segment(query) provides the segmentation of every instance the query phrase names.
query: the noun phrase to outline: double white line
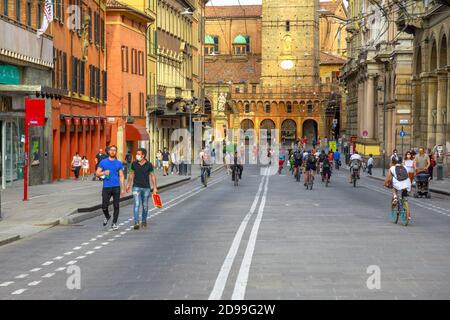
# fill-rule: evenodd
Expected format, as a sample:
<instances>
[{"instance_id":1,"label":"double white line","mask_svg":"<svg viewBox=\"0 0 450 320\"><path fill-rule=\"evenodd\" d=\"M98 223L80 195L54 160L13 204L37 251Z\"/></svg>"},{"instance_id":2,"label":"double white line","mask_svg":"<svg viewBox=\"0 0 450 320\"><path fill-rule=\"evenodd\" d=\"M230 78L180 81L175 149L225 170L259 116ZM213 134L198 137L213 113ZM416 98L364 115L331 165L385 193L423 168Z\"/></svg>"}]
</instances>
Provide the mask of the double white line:
<instances>
[{"instance_id":1,"label":"double white line","mask_svg":"<svg viewBox=\"0 0 450 320\"><path fill-rule=\"evenodd\" d=\"M251 207L249 211L244 218L239 227L234 238L231 246L222 266L212 291L209 297L209 300L217 300L221 299L225 287L232 267L242 240L243 235L250 219L256 210L256 208L263 191L262 199L258 211L258 213L253 225L248 243L241 265L232 296L232 300L243 300L245 296L249 273L258 233L259 228L262 218L266 201L269 180L268 167L263 172L263 176Z\"/></svg>"}]
</instances>

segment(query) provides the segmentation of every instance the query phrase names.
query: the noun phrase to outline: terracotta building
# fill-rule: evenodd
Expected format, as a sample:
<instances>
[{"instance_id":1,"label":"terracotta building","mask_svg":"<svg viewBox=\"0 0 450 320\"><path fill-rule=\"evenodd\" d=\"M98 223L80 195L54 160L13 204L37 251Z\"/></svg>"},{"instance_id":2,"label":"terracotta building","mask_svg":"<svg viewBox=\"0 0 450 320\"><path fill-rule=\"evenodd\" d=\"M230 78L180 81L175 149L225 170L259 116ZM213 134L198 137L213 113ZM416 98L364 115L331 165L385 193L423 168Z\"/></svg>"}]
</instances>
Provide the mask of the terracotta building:
<instances>
[{"instance_id":1,"label":"terracotta building","mask_svg":"<svg viewBox=\"0 0 450 320\"><path fill-rule=\"evenodd\" d=\"M213 111L213 117L216 139L224 139L224 129L231 128L241 129L249 132L247 141L260 142L259 129L277 129L281 132L276 139L289 147L298 139L305 136L311 140L331 133L328 127L326 110L331 91L331 80L337 80L337 74L331 74L330 65L337 72L344 60L331 54L320 54L319 20L319 1L274 1L264 0L262 5L240 6L206 7L206 35L205 40L206 66L205 71L208 101ZM326 70L321 83L321 57L327 57L329 65L322 65ZM275 138L268 135L267 141L273 144Z\"/></svg>"},{"instance_id":2,"label":"terracotta building","mask_svg":"<svg viewBox=\"0 0 450 320\"><path fill-rule=\"evenodd\" d=\"M107 82L106 61L106 35L105 30L106 8L106 0L90 0L76 1L63 0L55 2L55 19L51 26L54 34L54 58L53 87L67 91L60 101L53 101L52 108L53 140L53 179L63 179L72 176L71 163L73 155L78 151L81 156L86 155L91 164L91 172L93 169L95 156L99 148L105 148L110 141L110 134L106 119Z\"/></svg>"},{"instance_id":3,"label":"terracotta building","mask_svg":"<svg viewBox=\"0 0 450 320\"><path fill-rule=\"evenodd\" d=\"M107 103L106 112L111 130L111 145L118 145L118 158L124 161L124 156L129 149L134 155L138 147L147 147L149 136L146 129L146 110L147 88L146 78L147 74L147 59L146 32L147 24L152 21L150 16L124 3L114 0L107 0L106 34L106 45L108 49L107 63L108 69L108 86L107 90L109 98Z\"/></svg>"}]
</instances>

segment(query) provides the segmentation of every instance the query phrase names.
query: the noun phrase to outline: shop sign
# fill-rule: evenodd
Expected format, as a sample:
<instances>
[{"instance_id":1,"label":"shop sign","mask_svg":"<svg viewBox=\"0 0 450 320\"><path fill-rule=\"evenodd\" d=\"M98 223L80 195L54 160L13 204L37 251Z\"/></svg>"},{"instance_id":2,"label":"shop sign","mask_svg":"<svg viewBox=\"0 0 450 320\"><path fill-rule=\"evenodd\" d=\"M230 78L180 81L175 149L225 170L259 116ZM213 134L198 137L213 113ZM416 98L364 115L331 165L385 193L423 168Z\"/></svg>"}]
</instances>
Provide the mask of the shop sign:
<instances>
[{"instance_id":1,"label":"shop sign","mask_svg":"<svg viewBox=\"0 0 450 320\"><path fill-rule=\"evenodd\" d=\"M20 84L20 76L18 67L10 65L0 65L0 84L3 84L16 85Z\"/></svg>"}]
</instances>

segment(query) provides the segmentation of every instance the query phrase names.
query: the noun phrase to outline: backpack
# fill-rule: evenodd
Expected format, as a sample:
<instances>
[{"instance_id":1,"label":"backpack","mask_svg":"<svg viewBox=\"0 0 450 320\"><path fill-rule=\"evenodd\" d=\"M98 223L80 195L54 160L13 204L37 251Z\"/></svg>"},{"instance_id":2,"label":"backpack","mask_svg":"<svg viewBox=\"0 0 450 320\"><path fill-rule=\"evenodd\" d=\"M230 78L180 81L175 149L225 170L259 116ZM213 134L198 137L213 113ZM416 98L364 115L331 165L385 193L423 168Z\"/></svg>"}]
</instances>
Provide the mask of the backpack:
<instances>
[{"instance_id":1,"label":"backpack","mask_svg":"<svg viewBox=\"0 0 450 320\"><path fill-rule=\"evenodd\" d=\"M302 155L300 151L296 151L295 153L294 151L294 159L298 161L302 160Z\"/></svg>"},{"instance_id":2,"label":"backpack","mask_svg":"<svg viewBox=\"0 0 450 320\"><path fill-rule=\"evenodd\" d=\"M395 169L396 179L399 181L404 181L409 178L408 175L408 173L406 169L403 165L399 166L396 166Z\"/></svg>"},{"instance_id":3,"label":"backpack","mask_svg":"<svg viewBox=\"0 0 450 320\"><path fill-rule=\"evenodd\" d=\"M314 155L310 154L308 157L308 163L311 164L315 164L315 159Z\"/></svg>"},{"instance_id":4,"label":"backpack","mask_svg":"<svg viewBox=\"0 0 450 320\"><path fill-rule=\"evenodd\" d=\"M323 164L323 168L328 169L330 168L330 163L328 159L326 159L328 158L324 159Z\"/></svg>"}]
</instances>

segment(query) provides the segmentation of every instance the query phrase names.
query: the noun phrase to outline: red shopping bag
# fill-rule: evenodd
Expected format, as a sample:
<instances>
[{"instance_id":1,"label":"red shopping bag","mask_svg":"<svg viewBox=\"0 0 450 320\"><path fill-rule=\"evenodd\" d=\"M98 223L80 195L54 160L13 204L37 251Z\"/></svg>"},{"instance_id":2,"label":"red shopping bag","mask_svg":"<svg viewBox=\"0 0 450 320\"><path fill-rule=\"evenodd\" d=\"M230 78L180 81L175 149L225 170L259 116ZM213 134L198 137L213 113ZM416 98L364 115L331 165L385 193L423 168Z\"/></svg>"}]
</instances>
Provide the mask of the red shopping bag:
<instances>
[{"instance_id":1,"label":"red shopping bag","mask_svg":"<svg viewBox=\"0 0 450 320\"><path fill-rule=\"evenodd\" d=\"M159 194L152 194L152 198L154 206L158 208L162 208L163 207L161 198Z\"/></svg>"}]
</instances>

